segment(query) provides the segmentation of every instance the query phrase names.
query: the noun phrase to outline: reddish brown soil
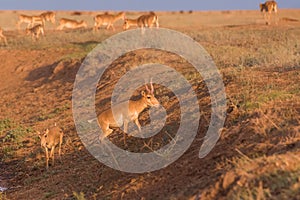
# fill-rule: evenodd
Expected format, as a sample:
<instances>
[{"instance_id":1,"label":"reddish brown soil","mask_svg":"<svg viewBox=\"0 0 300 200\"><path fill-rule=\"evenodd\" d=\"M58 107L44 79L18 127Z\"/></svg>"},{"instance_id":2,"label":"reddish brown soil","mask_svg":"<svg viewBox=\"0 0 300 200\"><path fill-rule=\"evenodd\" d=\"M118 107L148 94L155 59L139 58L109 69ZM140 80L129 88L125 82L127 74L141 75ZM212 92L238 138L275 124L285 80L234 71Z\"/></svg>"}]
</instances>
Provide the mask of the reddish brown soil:
<instances>
[{"instance_id":1,"label":"reddish brown soil","mask_svg":"<svg viewBox=\"0 0 300 200\"><path fill-rule=\"evenodd\" d=\"M133 174L122 172L109 168L98 161L86 150L77 134L72 117L72 93L74 79L83 59L73 59L61 60L62 55L70 54L72 50L59 49L33 50L11 49L3 47L0 51L0 74L1 78L0 91L0 119L10 119L21 126L33 128L15 149L13 155L0 161L0 185L10 188L5 192L5 197L9 199L76 199L76 194L83 192L86 199L219 199L225 199L235 184L238 185L237 177L243 177L238 171L231 172L235 167L231 160L235 158L244 158L255 159L256 157L281 155L289 157L291 153L299 156L300 142L300 102L289 100L274 103L265 108L255 110L248 113L240 109L238 104L232 104L232 99L228 99L228 111L225 126L220 139L212 151L204 159L199 159L198 154L206 130L209 124L210 116L210 101L205 85L200 81L192 83L193 89L198 89L199 106L203 112L199 124L198 134L191 146L176 162L160 170L142 174ZM55 124L63 128L65 134L62 159L61 163L57 160L56 164L46 171L44 153L40 146L35 131L44 129ZM287 85L296 84L299 79L299 66L289 70L278 71L278 66L267 70L257 70L255 76L268 78L262 80L260 84L266 84L269 79L276 80L283 88ZM134 65L141 64L142 51L135 55L129 55L122 58L111 68L117 72L112 75L108 72L105 80L98 85L105 84L105 90L97 94L96 105L100 105L101 98L107 98L116 81L122 74L122 70L128 70L129 66L121 66L131 56L135 57ZM240 92L239 81L233 80L228 68L224 68L222 72L227 93L231 96ZM171 95L169 102L163 101L163 96L170 91L166 90L156 95L166 109L175 108L169 119L169 125L172 129L171 123L178 120L178 111L176 107L176 98ZM178 64L172 54L164 57L164 63L172 66L183 73L193 72L183 62ZM122 146L122 134L116 133L109 138ZM135 149L136 145L134 139L128 139L128 149ZM147 114L143 114L141 118L142 124L147 123ZM11 142L0 142L4 146L13 145ZM257 171L262 171L269 168L258 166ZM0 155L4 158L4 151L0 151ZM110 103L106 102L104 107L108 107ZM172 130L177 130L175 124ZM96 109L101 112L102 107ZM161 87L155 84L156 89ZM148 61L154 57L149 56ZM154 51L150 55L155 55Z\"/></svg>"}]
</instances>

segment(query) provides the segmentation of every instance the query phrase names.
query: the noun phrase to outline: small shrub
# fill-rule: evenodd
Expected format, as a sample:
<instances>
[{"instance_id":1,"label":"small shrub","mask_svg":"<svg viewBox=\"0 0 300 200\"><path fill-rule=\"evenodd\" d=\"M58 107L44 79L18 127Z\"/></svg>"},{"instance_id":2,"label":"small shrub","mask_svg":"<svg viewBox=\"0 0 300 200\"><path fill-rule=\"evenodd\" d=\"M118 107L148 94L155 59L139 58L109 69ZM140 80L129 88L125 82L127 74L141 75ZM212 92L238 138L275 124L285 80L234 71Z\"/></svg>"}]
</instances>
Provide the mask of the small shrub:
<instances>
[{"instance_id":1,"label":"small shrub","mask_svg":"<svg viewBox=\"0 0 300 200\"><path fill-rule=\"evenodd\" d=\"M82 15L82 13L78 11L74 11L74 12L70 14L74 16L78 16Z\"/></svg>"},{"instance_id":2,"label":"small shrub","mask_svg":"<svg viewBox=\"0 0 300 200\"><path fill-rule=\"evenodd\" d=\"M248 57L244 58L243 62L243 66L247 67L251 67L256 66L260 64L257 58L253 57Z\"/></svg>"},{"instance_id":3,"label":"small shrub","mask_svg":"<svg viewBox=\"0 0 300 200\"><path fill-rule=\"evenodd\" d=\"M4 120L0 120L0 132L1 132L10 128L11 128L12 124L11 120L9 119L2 119Z\"/></svg>"}]
</instances>

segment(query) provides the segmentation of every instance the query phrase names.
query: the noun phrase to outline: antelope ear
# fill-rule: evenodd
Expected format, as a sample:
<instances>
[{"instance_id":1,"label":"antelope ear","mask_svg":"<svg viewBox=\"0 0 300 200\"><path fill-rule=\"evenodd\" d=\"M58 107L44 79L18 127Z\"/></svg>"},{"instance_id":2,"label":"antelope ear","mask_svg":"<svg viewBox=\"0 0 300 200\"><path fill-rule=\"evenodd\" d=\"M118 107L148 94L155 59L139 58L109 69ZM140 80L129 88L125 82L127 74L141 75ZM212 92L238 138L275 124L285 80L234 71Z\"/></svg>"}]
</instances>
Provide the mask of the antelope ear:
<instances>
[{"instance_id":1,"label":"antelope ear","mask_svg":"<svg viewBox=\"0 0 300 200\"><path fill-rule=\"evenodd\" d=\"M40 139L41 137L41 133L38 131L36 131L36 135L37 134Z\"/></svg>"},{"instance_id":2,"label":"antelope ear","mask_svg":"<svg viewBox=\"0 0 300 200\"><path fill-rule=\"evenodd\" d=\"M45 134L43 135L48 135L49 131L49 129L46 129Z\"/></svg>"},{"instance_id":3,"label":"antelope ear","mask_svg":"<svg viewBox=\"0 0 300 200\"><path fill-rule=\"evenodd\" d=\"M146 96L146 95L145 91L142 91L141 94L142 96Z\"/></svg>"}]
</instances>

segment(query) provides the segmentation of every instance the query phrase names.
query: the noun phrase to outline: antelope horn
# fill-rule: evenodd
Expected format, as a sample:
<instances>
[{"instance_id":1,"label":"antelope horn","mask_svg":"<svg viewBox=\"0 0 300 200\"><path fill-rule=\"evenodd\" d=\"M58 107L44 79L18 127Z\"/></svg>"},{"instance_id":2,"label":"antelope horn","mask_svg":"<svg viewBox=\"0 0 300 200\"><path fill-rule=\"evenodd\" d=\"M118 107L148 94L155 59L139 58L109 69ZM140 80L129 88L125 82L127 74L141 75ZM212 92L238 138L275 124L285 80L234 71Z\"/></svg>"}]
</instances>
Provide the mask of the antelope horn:
<instances>
[{"instance_id":1,"label":"antelope horn","mask_svg":"<svg viewBox=\"0 0 300 200\"><path fill-rule=\"evenodd\" d=\"M145 87L147 92L150 93L151 93L151 92L148 87L145 79Z\"/></svg>"},{"instance_id":2,"label":"antelope horn","mask_svg":"<svg viewBox=\"0 0 300 200\"><path fill-rule=\"evenodd\" d=\"M152 79L151 77L150 82L151 89L150 93L153 94L154 92L154 88L152 83Z\"/></svg>"}]
</instances>

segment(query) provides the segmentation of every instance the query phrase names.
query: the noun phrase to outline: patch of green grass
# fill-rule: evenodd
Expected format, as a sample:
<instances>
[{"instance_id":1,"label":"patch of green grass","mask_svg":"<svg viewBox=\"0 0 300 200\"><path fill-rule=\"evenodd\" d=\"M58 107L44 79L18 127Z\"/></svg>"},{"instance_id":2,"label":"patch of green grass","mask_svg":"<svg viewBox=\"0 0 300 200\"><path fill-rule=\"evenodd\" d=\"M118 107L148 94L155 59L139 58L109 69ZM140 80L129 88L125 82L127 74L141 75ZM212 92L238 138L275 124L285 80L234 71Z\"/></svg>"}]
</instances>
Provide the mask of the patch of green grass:
<instances>
[{"instance_id":1,"label":"patch of green grass","mask_svg":"<svg viewBox=\"0 0 300 200\"><path fill-rule=\"evenodd\" d=\"M45 199L49 199L49 198L53 199L53 197L56 193L53 191L47 191L49 192L45 192L44 195Z\"/></svg>"},{"instance_id":2,"label":"patch of green grass","mask_svg":"<svg viewBox=\"0 0 300 200\"><path fill-rule=\"evenodd\" d=\"M246 101L241 104L241 105L243 109L247 111L252 110L254 110L260 107L260 103L251 101Z\"/></svg>"},{"instance_id":3,"label":"patch of green grass","mask_svg":"<svg viewBox=\"0 0 300 200\"><path fill-rule=\"evenodd\" d=\"M68 54L65 55L60 58L62 61L69 60L81 59L86 57L88 53L88 52L81 51L78 51Z\"/></svg>"},{"instance_id":4,"label":"patch of green grass","mask_svg":"<svg viewBox=\"0 0 300 200\"><path fill-rule=\"evenodd\" d=\"M88 52L92 51L98 44L98 42L94 41L86 41L88 42L76 43L75 43L78 48L79 46L79 49L84 50L82 51Z\"/></svg>"},{"instance_id":5,"label":"patch of green grass","mask_svg":"<svg viewBox=\"0 0 300 200\"><path fill-rule=\"evenodd\" d=\"M66 104L61 107L55 108L52 112L52 113L59 114L63 113L65 111L70 109L72 107L68 104Z\"/></svg>"},{"instance_id":6,"label":"patch of green grass","mask_svg":"<svg viewBox=\"0 0 300 200\"><path fill-rule=\"evenodd\" d=\"M23 182L27 185L30 185L35 182L39 182L37 181L44 179L40 176L35 176L37 177L29 177Z\"/></svg>"},{"instance_id":7,"label":"patch of green grass","mask_svg":"<svg viewBox=\"0 0 300 200\"><path fill-rule=\"evenodd\" d=\"M7 119L0 120L0 132L3 132L8 129L12 127L13 125L11 120L6 118Z\"/></svg>"},{"instance_id":8,"label":"patch of green grass","mask_svg":"<svg viewBox=\"0 0 300 200\"><path fill-rule=\"evenodd\" d=\"M20 140L28 133L32 132L33 130L30 128L25 127L21 126L18 126L13 129L7 132L6 136L3 138L3 142L14 142L18 143L22 142Z\"/></svg>"},{"instance_id":9,"label":"patch of green grass","mask_svg":"<svg viewBox=\"0 0 300 200\"><path fill-rule=\"evenodd\" d=\"M297 88L293 88L290 90L290 94L293 95L299 95L300 93L300 87L295 87Z\"/></svg>"},{"instance_id":10,"label":"patch of green grass","mask_svg":"<svg viewBox=\"0 0 300 200\"><path fill-rule=\"evenodd\" d=\"M3 155L2 160L13 157L15 155L15 151L23 147L23 141L29 133L33 132L32 128L23 126L19 124L18 124L12 120L8 119L2 119L4 120L0 120L0 135L1 137L0 142L4 143L0 146L0 152L4 154Z\"/></svg>"},{"instance_id":11,"label":"patch of green grass","mask_svg":"<svg viewBox=\"0 0 300 200\"><path fill-rule=\"evenodd\" d=\"M15 155L15 148L13 146L9 145L3 145L0 150L3 152L3 156L2 159L4 160L8 158L14 157Z\"/></svg>"},{"instance_id":12,"label":"patch of green grass","mask_svg":"<svg viewBox=\"0 0 300 200\"><path fill-rule=\"evenodd\" d=\"M3 119L5 120L0 120L0 130L2 137L3 135L2 142L9 142L20 143L22 139L26 134L31 132L33 131L32 128L28 127L25 127L21 125L16 124L16 123L9 119Z\"/></svg>"},{"instance_id":13,"label":"patch of green grass","mask_svg":"<svg viewBox=\"0 0 300 200\"><path fill-rule=\"evenodd\" d=\"M72 52L81 52L77 54L76 58L85 54L85 55L89 52L100 42L108 37L113 33L103 34L95 34L92 30L84 29L80 30L75 30L53 31L47 31L44 37L40 37L38 41L33 41L30 36L26 36L25 34L20 34L11 42L9 47L12 49L31 50L38 50L59 49L72 50Z\"/></svg>"},{"instance_id":14,"label":"patch of green grass","mask_svg":"<svg viewBox=\"0 0 300 200\"><path fill-rule=\"evenodd\" d=\"M76 43L76 42L66 45L66 47L70 49L74 49L71 53L64 55L61 58L61 60L69 60L80 59L85 58L88 54L89 53L97 46L98 42L94 41L88 41L79 43L81 42Z\"/></svg>"},{"instance_id":15,"label":"patch of green grass","mask_svg":"<svg viewBox=\"0 0 300 200\"><path fill-rule=\"evenodd\" d=\"M292 95L291 94L284 91L276 90L272 90L265 93L261 94L257 97L257 102L262 103L266 103L270 101L279 100L287 100L292 98L294 96Z\"/></svg>"},{"instance_id":16,"label":"patch of green grass","mask_svg":"<svg viewBox=\"0 0 300 200\"><path fill-rule=\"evenodd\" d=\"M66 104L61 107L57 107L53 109L50 113L43 113L39 115L36 117L35 118L36 121L43 121L54 118L55 117L70 109L72 107L68 104Z\"/></svg>"}]
</instances>

